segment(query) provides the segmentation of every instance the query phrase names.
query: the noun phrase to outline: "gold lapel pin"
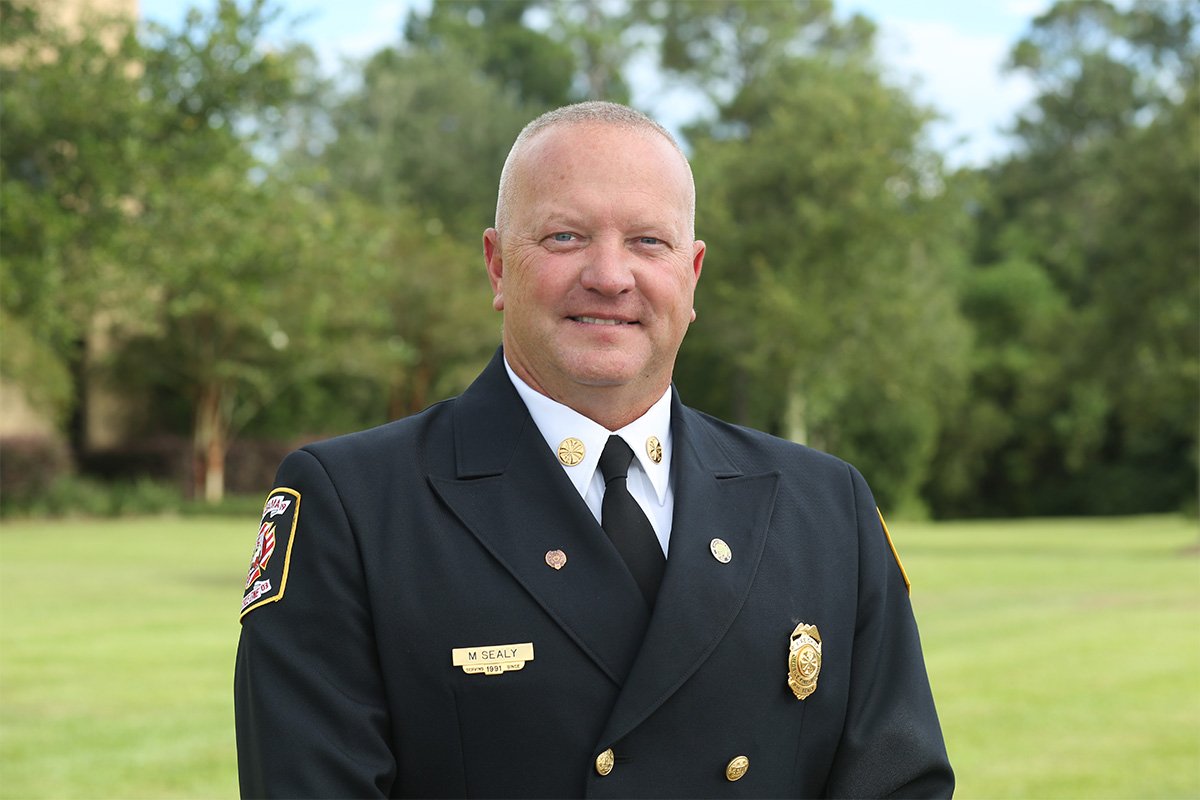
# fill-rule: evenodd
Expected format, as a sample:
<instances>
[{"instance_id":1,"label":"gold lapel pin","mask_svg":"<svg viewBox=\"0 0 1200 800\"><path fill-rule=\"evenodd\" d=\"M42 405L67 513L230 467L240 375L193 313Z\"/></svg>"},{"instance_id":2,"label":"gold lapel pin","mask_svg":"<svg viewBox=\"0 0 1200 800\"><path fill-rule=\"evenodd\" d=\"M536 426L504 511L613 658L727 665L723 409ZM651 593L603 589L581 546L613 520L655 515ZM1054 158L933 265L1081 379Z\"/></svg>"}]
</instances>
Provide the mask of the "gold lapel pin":
<instances>
[{"instance_id":1,"label":"gold lapel pin","mask_svg":"<svg viewBox=\"0 0 1200 800\"><path fill-rule=\"evenodd\" d=\"M568 437L561 441L558 447L557 456L560 462L567 467L572 467L577 465L582 462L585 456L585 448L584 444L580 439L573 437Z\"/></svg>"},{"instance_id":2,"label":"gold lapel pin","mask_svg":"<svg viewBox=\"0 0 1200 800\"><path fill-rule=\"evenodd\" d=\"M556 549L545 552L545 560L546 564L556 570L561 570L563 566L567 563L567 555L561 550Z\"/></svg>"}]
</instances>

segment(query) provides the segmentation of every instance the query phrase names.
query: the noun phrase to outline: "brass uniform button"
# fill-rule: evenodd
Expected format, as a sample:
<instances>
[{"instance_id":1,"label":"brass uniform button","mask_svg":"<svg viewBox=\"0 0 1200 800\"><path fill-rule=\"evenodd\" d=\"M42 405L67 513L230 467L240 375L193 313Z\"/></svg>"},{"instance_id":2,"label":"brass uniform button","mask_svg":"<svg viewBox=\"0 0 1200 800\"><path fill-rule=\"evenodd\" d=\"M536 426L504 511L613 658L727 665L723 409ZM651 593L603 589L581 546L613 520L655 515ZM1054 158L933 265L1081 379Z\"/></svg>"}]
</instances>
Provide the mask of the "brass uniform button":
<instances>
[{"instance_id":1,"label":"brass uniform button","mask_svg":"<svg viewBox=\"0 0 1200 800\"><path fill-rule=\"evenodd\" d=\"M574 437L569 437L561 441L557 451L558 460L564 465L568 467L572 467L577 465L583 461L585 454L585 447L582 441Z\"/></svg>"},{"instance_id":2,"label":"brass uniform button","mask_svg":"<svg viewBox=\"0 0 1200 800\"><path fill-rule=\"evenodd\" d=\"M725 772L726 778L731 782L735 782L741 779L745 775L748 770L749 764L748 758L744 756L737 756L728 763Z\"/></svg>"},{"instance_id":3,"label":"brass uniform button","mask_svg":"<svg viewBox=\"0 0 1200 800\"><path fill-rule=\"evenodd\" d=\"M713 538L710 543L710 552L716 560L723 564L729 563L732 558L732 551L726 542L719 538Z\"/></svg>"},{"instance_id":4,"label":"brass uniform button","mask_svg":"<svg viewBox=\"0 0 1200 800\"><path fill-rule=\"evenodd\" d=\"M604 751L596 757L595 766L597 773L601 776L606 776L612 771L614 763L614 754L611 748Z\"/></svg>"}]
</instances>

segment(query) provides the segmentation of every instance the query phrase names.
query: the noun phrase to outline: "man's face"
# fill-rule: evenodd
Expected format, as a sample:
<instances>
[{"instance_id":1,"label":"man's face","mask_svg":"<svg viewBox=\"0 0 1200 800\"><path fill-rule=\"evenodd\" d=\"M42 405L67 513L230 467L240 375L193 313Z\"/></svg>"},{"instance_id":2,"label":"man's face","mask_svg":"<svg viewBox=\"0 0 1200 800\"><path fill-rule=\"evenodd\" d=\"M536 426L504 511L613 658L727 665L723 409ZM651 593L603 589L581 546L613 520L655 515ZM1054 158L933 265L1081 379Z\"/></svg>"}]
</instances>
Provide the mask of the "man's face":
<instances>
[{"instance_id":1,"label":"man's face","mask_svg":"<svg viewBox=\"0 0 1200 800\"><path fill-rule=\"evenodd\" d=\"M484 239L488 270L494 292L494 308L504 311L504 351L514 370L535 389L582 412L608 397L618 403L650 406L669 385L677 351L693 315L693 294L701 269L705 244L692 240L690 179L681 155L660 135L597 124L576 124L547 129L527 144L518 159L504 231L487 230Z\"/></svg>"}]
</instances>

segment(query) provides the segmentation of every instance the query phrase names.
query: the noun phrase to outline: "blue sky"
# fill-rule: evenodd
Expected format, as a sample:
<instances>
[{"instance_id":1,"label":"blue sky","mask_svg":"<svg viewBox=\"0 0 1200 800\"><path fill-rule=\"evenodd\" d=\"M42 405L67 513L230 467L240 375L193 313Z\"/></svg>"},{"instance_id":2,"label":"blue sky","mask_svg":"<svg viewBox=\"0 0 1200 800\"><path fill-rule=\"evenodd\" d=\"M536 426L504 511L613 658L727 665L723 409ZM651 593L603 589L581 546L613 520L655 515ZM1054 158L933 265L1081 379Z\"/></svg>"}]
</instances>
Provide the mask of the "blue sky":
<instances>
[{"instance_id":1,"label":"blue sky","mask_svg":"<svg viewBox=\"0 0 1200 800\"><path fill-rule=\"evenodd\" d=\"M893 82L913 86L917 97L946 117L931 128L932 139L954 165L980 165L1008 148L1000 129L1012 122L1015 112L1033 97L1032 87L1019 76L1004 75L1000 68L1008 52L1034 17L1047 9L1051 0L835 0L840 15L859 12L875 21L880 30L880 52ZM427 8L430 0L281 0L287 17L303 16L306 20L294 30L297 37L312 44L330 70L344 58L361 58L396 39L402 21L412 7ZM660 117L669 127L692 113L694 98L659 91L650 75L634 81L635 103ZM189 6L199 4L173 0L140 0L141 16L176 26Z\"/></svg>"}]
</instances>

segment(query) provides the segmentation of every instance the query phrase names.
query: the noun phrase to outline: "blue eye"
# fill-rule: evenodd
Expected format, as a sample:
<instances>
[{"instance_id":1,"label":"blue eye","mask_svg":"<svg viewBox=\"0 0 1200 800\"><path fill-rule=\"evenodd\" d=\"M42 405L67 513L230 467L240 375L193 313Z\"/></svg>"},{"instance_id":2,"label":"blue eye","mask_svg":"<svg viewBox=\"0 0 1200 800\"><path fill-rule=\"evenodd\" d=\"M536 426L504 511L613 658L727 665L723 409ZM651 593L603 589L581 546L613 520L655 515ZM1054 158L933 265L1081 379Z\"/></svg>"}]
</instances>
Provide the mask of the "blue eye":
<instances>
[{"instance_id":1,"label":"blue eye","mask_svg":"<svg viewBox=\"0 0 1200 800\"><path fill-rule=\"evenodd\" d=\"M640 243L648 245L655 245L660 244L662 240L655 237L644 236L639 238Z\"/></svg>"},{"instance_id":2,"label":"blue eye","mask_svg":"<svg viewBox=\"0 0 1200 800\"><path fill-rule=\"evenodd\" d=\"M573 234L569 233L562 232L551 235L554 241L561 242L567 242L571 241L575 238Z\"/></svg>"}]
</instances>

